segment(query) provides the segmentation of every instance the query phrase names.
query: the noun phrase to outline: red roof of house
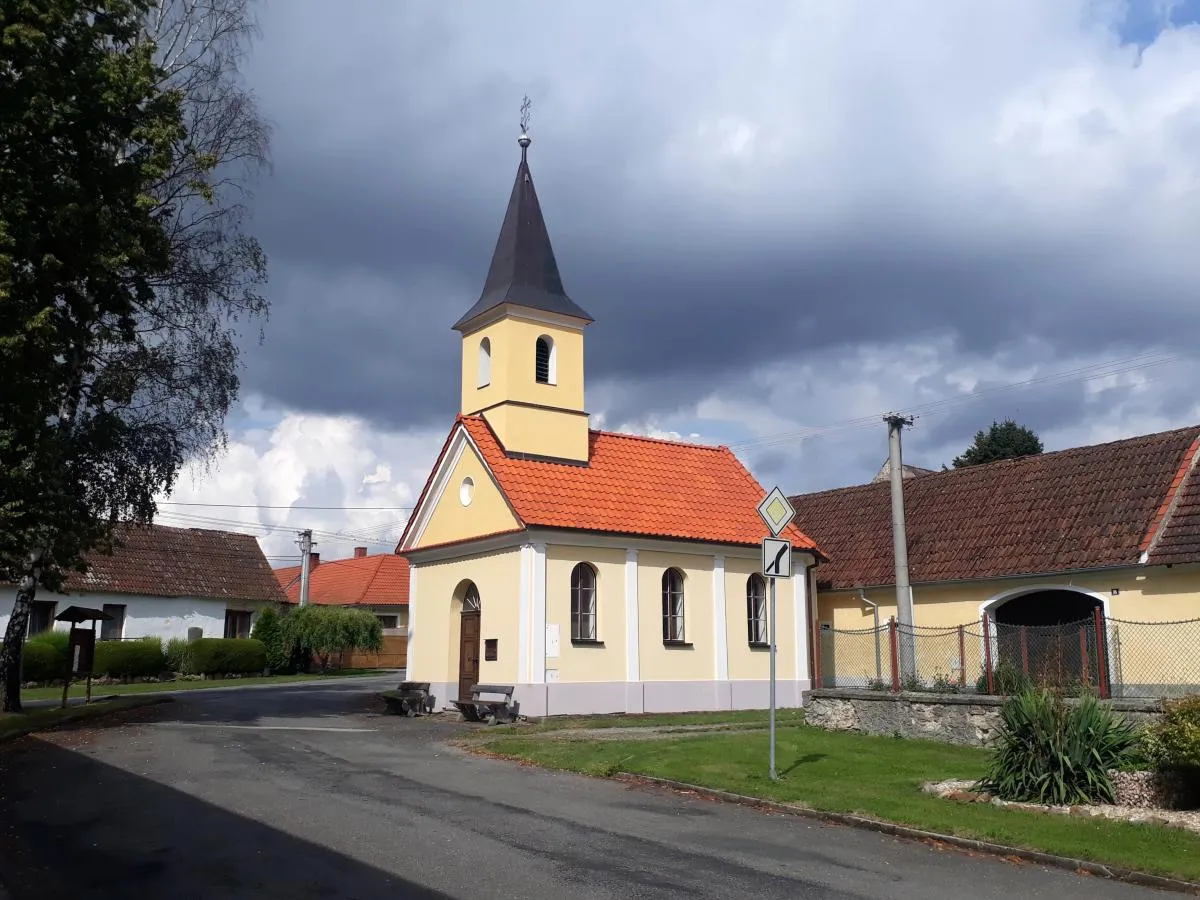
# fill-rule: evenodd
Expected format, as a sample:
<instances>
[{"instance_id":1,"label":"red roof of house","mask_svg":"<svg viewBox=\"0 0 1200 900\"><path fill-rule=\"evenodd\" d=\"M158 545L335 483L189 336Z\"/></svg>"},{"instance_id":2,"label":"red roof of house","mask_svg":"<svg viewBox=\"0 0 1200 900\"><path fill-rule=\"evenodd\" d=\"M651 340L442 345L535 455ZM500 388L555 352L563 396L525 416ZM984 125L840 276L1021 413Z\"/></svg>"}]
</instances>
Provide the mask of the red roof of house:
<instances>
[{"instance_id":1,"label":"red roof of house","mask_svg":"<svg viewBox=\"0 0 1200 900\"><path fill-rule=\"evenodd\" d=\"M284 596L256 538L252 535L205 529L162 526L123 525L116 530L115 539L120 543L111 555L95 553L88 556L89 570L85 573L70 573L63 588L71 593L114 593L168 597L283 602Z\"/></svg>"},{"instance_id":2,"label":"red roof of house","mask_svg":"<svg viewBox=\"0 0 1200 900\"><path fill-rule=\"evenodd\" d=\"M1200 441L1200 426L926 475L903 481L911 582L926 583L1136 565L1147 552L1149 564L1200 561L1200 478L1193 470ZM895 584L889 483L880 482L792 497L798 525L817 540L832 560L817 569L818 583L835 589Z\"/></svg>"},{"instance_id":3,"label":"red roof of house","mask_svg":"<svg viewBox=\"0 0 1200 900\"><path fill-rule=\"evenodd\" d=\"M409 601L409 564L406 558L393 554L378 554L339 560L321 561L310 573L309 602L316 605L372 606L407 605ZM290 602L300 602L300 565L274 570L278 581Z\"/></svg>"},{"instance_id":4,"label":"red roof of house","mask_svg":"<svg viewBox=\"0 0 1200 900\"><path fill-rule=\"evenodd\" d=\"M589 459L587 464L511 455L506 452L483 416L458 417L494 474L521 525L757 546L767 531L756 510L766 492L729 449L594 430L589 433ZM783 533L798 548L819 552L815 543L793 525Z\"/></svg>"}]
</instances>

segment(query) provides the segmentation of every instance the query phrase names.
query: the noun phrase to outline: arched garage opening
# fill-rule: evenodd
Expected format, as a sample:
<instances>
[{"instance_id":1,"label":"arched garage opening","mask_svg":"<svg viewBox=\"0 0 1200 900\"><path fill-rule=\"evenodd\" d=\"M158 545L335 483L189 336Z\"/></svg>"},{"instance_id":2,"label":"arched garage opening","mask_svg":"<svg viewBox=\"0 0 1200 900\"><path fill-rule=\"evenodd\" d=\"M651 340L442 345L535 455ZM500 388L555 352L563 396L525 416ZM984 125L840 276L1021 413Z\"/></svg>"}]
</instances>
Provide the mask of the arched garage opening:
<instances>
[{"instance_id":1,"label":"arched garage opening","mask_svg":"<svg viewBox=\"0 0 1200 900\"><path fill-rule=\"evenodd\" d=\"M1007 693L1017 672L1035 684L1055 687L1075 696L1086 687L1108 695L1107 643L1103 599L1086 591L1067 588L1040 588L998 597L984 606L991 620L992 658L997 693Z\"/></svg>"}]
</instances>

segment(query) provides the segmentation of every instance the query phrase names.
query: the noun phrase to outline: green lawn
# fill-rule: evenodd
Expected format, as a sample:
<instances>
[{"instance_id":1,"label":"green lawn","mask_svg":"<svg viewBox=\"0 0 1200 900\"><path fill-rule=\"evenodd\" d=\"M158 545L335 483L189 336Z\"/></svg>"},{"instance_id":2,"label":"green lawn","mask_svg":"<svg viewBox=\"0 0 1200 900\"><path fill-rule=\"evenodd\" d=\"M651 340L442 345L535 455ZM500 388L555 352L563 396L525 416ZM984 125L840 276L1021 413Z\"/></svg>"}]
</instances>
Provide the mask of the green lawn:
<instances>
[{"instance_id":1,"label":"green lawn","mask_svg":"<svg viewBox=\"0 0 1200 900\"><path fill-rule=\"evenodd\" d=\"M187 680L160 682L135 682L127 684L92 685L92 696L122 695L166 691L177 691L258 685L298 683L336 677L363 677L384 674L381 670L337 670L322 674L288 675L227 679ZM21 695L24 702L62 698L62 687L51 687L24 689ZM82 682L71 684L70 697L82 697L86 695L86 685Z\"/></svg>"},{"instance_id":2,"label":"green lawn","mask_svg":"<svg viewBox=\"0 0 1200 900\"><path fill-rule=\"evenodd\" d=\"M60 708L40 709L20 714L0 713L0 741L2 741L62 724L92 719L122 710L135 708L156 702L153 698L141 697L131 697L98 702L84 706L73 706L64 710Z\"/></svg>"},{"instance_id":3,"label":"green lawn","mask_svg":"<svg viewBox=\"0 0 1200 900\"><path fill-rule=\"evenodd\" d=\"M614 728L649 727L665 728L675 726L706 725L723 725L735 728L768 728L769 715L766 710L742 710L738 711L656 714L624 714L608 716L568 717L552 717L534 725L506 726L496 726L492 733L509 733L524 734L587 728ZM804 722L804 710L795 708L777 709L776 722L779 727L796 725Z\"/></svg>"},{"instance_id":4,"label":"green lawn","mask_svg":"<svg viewBox=\"0 0 1200 900\"><path fill-rule=\"evenodd\" d=\"M858 814L924 829L1121 866L1191 880L1200 880L1200 835L1175 829L1005 809L982 804L961 804L922 793L921 782L954 778L973 779L983 774L986 751L940 743L827 731L794 724L777 733L777 766L782 778L773 784L768 777L768 740L764 731L632 741L569 740L563 736L501 737L482 744L487 751L552 767L605 776L621 771L643 774L831 811Z\"/></svg>"}]
</instances>

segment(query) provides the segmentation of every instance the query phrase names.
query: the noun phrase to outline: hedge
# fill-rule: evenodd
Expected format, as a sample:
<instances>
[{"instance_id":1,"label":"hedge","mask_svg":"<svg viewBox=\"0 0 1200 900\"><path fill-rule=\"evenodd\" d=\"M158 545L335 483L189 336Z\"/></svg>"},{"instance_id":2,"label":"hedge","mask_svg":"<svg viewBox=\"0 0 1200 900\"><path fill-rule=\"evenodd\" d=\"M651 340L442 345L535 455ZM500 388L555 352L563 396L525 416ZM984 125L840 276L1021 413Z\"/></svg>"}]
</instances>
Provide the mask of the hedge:
<instances>
[{"instance_id":1,"label":"hedge","mask_svg":"<svg viewBox=\"0 0 1200 900\"><path fill-rule=\"evenodd\" d=\"M261 640L249 639L201 638L191 643L190 651L187 655L189 668L193 674L209 675L220 674L248 674L261 672L266 669L266 648Z\"/></svg>"},{"instance_id":2,"label":"hedge","mask_svg":"<svg viewBox=\"0 0 1200 900\"><path fill-rule=\"evenodd\" d=\"M168 667L160 637L147 637L134 640L122 640L96 641L93 674L97 676L120 677L157 677L164 673Z\"/></svg>"},{"instance_id":3,"label":"hedge","mask_svg":"<svg viewBox=\"0 0 1200 900\"><path fill-rule=\"evenodd\" d=\"M50 642L31 642L25 644L22 656L22 676L24 681L47 682L63 678L66 664L65 656Z\"/></svg>"}]
</instances>

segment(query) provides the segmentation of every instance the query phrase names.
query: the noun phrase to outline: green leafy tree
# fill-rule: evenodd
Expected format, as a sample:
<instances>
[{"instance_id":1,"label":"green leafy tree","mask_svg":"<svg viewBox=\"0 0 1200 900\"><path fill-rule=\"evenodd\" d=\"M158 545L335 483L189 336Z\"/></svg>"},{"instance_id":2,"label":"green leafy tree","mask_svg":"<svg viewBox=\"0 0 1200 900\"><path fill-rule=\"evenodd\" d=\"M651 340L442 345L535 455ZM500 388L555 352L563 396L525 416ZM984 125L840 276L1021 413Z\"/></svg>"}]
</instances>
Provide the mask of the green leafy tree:
<instances>
[{"instance_id":1,"label":"green leafy tree","mask_svg":"<svg viewBox=\"0 0 1200 900\"><path fill-rule=\"evenodd\" d=\"M265 260L256 242L241 233L245 182L256 166L265 165L266 130L236 74L242 48L252 29L245 0L9 0L0 7L0 290L0 575L19 588L0 657L4 710L20 710L19 673L30 604L39 588L58 589L68 571L85 571L87 553L110 551L117 522L151 522L155 495L170 489L184 461L213 455L224 445L224 418L238 393L236 322L267 313L257 288L265 279Z\"/></svg>"},{"instance_id":2,"label":"green leafy tree","mask_svg":"<svg viewBox=\"0 0 1200 900\"><path fill-rule=\"evenodd\" d=\"M287 671L291 661L285 646L281 617L273 606L266 606L259 612L250 637L262 642L266 649L267 667L275 674Z\"/></svg>"},{"instance_id":3,"label":"green leafy tree","mask_svg":"<svg viewBox=\"0 0 1200 900\"><path fill-rule=\"evenodd\" d=\"M953 460L953 468L960 468L1014 458L1042 453L1044 448L1040 439L1034 431L1009 419L1002 422L993 422L987 431L980 431L976 433L973 443L962 454Z\"/></svg>"},{"instance_id":4,"label":"green leafy tree","mask_svg":"<svg viewBox=\"0 0 1200 900\"><path fill-rule=\"evenodd\" d=\"M308 605L291 611L281 618L285 650L290 657L315 658L321 669L326 671L334 658L348 651L378 652L382 651L382 626L378 617L367 611L344 607Z\"/></svg>"}]
</instances>

